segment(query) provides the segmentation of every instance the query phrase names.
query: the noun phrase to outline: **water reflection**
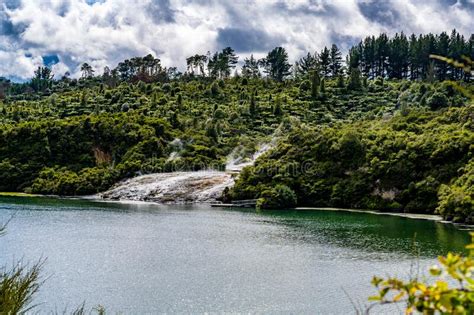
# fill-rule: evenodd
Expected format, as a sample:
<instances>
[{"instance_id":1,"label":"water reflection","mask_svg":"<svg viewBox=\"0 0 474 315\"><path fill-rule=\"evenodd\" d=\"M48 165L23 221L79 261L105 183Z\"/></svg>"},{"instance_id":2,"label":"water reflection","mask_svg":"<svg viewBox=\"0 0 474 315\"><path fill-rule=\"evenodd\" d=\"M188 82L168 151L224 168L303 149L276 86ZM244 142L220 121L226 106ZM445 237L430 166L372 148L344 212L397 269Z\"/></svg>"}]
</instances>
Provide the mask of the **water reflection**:
<instances>
[{"instance_id":1,"label":"water reflection","mask_svg":"<svg viewBox=\"0 0 474 315\"><path fill-rule=\"evenodd\" d=\"M298 236L309 242L317 242L369 252L402 253L412 257L415 253L421 257L435 257L451 251L466 253L465 247L470 241L469 234L456 228L455 226L432 221L407 218L349 212L329 211L274 211L264 213L263 215L278 219L280 223L299 231Z\"/></svg>"}]
</instances>

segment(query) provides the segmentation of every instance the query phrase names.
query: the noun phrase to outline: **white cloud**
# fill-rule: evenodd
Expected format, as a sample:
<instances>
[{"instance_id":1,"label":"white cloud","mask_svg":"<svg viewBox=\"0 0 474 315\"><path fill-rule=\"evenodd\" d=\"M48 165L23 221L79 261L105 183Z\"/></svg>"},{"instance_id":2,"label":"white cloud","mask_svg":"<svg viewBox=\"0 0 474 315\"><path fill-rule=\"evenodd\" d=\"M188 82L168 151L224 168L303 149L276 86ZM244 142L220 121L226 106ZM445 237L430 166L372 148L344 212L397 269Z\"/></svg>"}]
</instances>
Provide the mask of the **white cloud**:
<instances>
[{"instance_id":1,"label":"white cloud","mask_svg":"<svg viewBox=\"0 0 474 315\"><path fill-rule=\"evenodd\" d=\"M309 51L318 50L336 40L344 46L340 39L356 40L368 35L375 35L381 32L394 33L398 31L419 33L449 31L454 27L467 36L474 28L472 3L449 5L433 0L420 1L412 0L371 1L343 0L327 1L319 0L244 0L240 1L194 0L104 0L90 5L84 0L62 0L34 1L22 0L21 5L13 8L4 6L0 21L8 24L0 34L0 74L24 78L30 77L34 69L42 63L42 55L58 55L60 63L53 68L59 77L66 71L79 76L79 63L89 62L99 74L106 65L113 67L123 59L151 53L160 58L165 66L177 66L183 71L186 56L220 49L225 43L219 41L219 30L231 28L240 30L243 37L237 40L245 41L245 31L258 30L273 45L281 45L288 49L290 57L294 60ZM388 15L392 24L371 17L378 13ZM375 7L370 14L363 12L360 8L361 3ZM255 46L255 55L262 55L269 45ZM241 55L249 56L249 52L244 50Z\"/></svg>"}]
</instances>

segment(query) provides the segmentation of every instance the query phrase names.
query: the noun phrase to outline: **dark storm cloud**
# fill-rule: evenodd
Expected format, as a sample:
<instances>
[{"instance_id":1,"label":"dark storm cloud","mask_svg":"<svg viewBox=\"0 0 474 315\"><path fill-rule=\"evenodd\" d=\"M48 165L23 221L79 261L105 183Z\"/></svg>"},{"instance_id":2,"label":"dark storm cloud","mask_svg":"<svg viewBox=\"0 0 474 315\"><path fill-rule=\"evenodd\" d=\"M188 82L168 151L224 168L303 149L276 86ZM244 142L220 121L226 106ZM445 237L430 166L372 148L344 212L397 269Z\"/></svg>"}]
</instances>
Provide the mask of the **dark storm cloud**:
<instances>
[{"instance_id":1,"label":"dark storm cloud","mask_svg":"<svg viewBox=\"0 0 474 315\"><path fill-rule=\"evenodd\" d=\"M15 9L21 6L21 0L4 0L3 3L7 9Z\"/></svg>"},{"instance_id":2,"label":"dark storm cloud","mask_svg":"<svg viewBox=\"0 0 474 315\"><path fill-rule=\"evenodd\" d=\"M6 18L2 18L2 15L0 11L0 36L4 36L15 37L20 35L24 30L24 26L22 25L15 25L10 21Z\"/></svg>"},{"instance_id":3,"label":"dark storm cloud","mask_svg":"<svg viewBox=\"0 0 474 315\"><path fill-rule=\"evenodd\" d=\"M175 22L174 17L174 11L171 7L170 2L169 0L153 0L148 6L147 14L148 12L148 14L154 22L159 24L160 23L164 22L169 23Z\"/></svg>"},{"instance_id":4,"label":"dark storm cloud","mask_svg":"<svg viewBox=\"0 0 474 315\"><path fill-rule=\"evenodd\" d=\"M362 2L358 4L361 13L368 19L376 22L380 24L392 27L396 26L401 20L400 12L397 12L390 2L386 1L372 1L370 2Z\"/></svg>"},{"instance_id":5,"label":"dark storm cloud","mask_svg":"<svg viewBox=\"0 0 474 315\"><path fill-rule=\"evenodd\" d=\"M281 44L282 44L282 38L274 37L260 30L250 29L230 28L218 29L217 43L221 47L225 47L230 46L238 52L260 52L265 51Z\"/></svg>"},{"instance_id":6,"label":"dark storm cloud","mask_svg":"<svg viewBox=\"0 0 474 315\"><path fill-rule=\"evenodd\" d=\"M331 39L331 43L333 43L337 44L339 48L345 51L349 50L349 48L359 43L361 39L360 37L354 36L344 35L333 32L330 37Z\"/></svg>"},{"instance_id":7,"label":"dark storm cloud","mask_svg":"<svg viewBox=\"0 0 474 315\"><path fill-rule=\"evenodd\" d=\"M9 10L10 9L16 8L19 4L19 2L15 1L7 1L4 7L0 5L0 36L4 36L15 37L22 33L24 31L25 25L19 24L21 25L16 25L11 22L7 14L5 9Z\"/></svg>"}]
</instances>

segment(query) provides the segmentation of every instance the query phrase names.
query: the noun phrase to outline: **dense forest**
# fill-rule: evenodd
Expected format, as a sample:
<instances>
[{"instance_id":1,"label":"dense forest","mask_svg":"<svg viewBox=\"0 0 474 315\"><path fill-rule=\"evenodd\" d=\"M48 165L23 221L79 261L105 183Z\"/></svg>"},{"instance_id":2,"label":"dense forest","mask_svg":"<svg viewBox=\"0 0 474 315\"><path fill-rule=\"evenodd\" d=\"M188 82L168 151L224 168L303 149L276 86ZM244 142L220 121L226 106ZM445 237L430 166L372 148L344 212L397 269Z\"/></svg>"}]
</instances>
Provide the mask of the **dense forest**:
<instances>
[{"instance_id":1,"label":"dense forest","mask_svg":"<svg viewBox=\"0 0 474 315\"><path fill-rule=\"evenodd\" d=\"M410 36L403 35L368 37L350 49L345 59L336 45L308 54L291 66L286 49L279 47L271 50L264 59L244 58L238 71L239 58L230 46L218 52L191 56L186 59L187 70L182 74L176 67L163 67L159 59L151 55L125 60L112 69L107 67L98 76L88 62L81 65L81 78L73 78L67 73L57 80L49 67L38 67L29 83L13 83L6 79L0 80L0 190L65 195L92 194L106 189L119 180L140 174L181 170L224 169L229 154L250 157L262 143L272 143L273 148L241 173L234 188L224 198L256 198L262 208L292 207L296 205L331 206L428 213L437 211L450 220L474 223L474 108L470 99L473 89L469 60L474 58L474 35L467 39L455 31L450 34ZM429 58L433 54L455 59L457 67L437 58Z\"/></svg>"}]
</instances>

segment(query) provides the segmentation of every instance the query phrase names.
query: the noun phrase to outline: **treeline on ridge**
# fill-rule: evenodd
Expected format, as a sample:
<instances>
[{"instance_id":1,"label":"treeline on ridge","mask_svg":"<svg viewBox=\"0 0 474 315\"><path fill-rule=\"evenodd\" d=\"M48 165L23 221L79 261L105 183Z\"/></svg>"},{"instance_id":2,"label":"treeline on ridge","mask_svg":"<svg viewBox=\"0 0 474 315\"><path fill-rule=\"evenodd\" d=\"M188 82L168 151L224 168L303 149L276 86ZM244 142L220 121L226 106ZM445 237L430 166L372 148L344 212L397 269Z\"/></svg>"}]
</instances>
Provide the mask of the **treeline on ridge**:
<instances>
[{"instance_id":1,"label":"treeline on ridge","mask_svg":"<svg viewBox=\"0 0 474 315\"><path fill-rule=\"evenodd\" d=\"M468 41L454 30L450 37L445 33L407 38L403 35L370 37L353 47L344 61L336 45L305 56L290 66L285 48L277 47L261 60L251 57L244 59L240 73L234 70L239 59L230 47L212 54L187 57L187 69L184 74L172 67L163 67L159 59L150 55L126 60L97 76L89 63L81 64L82 77L76 80L67 75L55 80L49 67L39 67L31 81L20 84L0 81L0 190L65 195L83 195L103 191L121 179L141 174L179 170L197 170L209 167L224 169L229 154L237 154L244 159L251 157L259 145L277 137L278 145L241 174L236 186L225 198L257 198L261 207L279 208L300 205L350 207L429 213L439 211L448 219L471 222L473 210L472 171L473 144L472 106L467 96L472 93L471 72L458 69L440 60L428 58L431 53L450 56L460 61L473 56L473 36Z\"/></svg>"}]
</instances>

